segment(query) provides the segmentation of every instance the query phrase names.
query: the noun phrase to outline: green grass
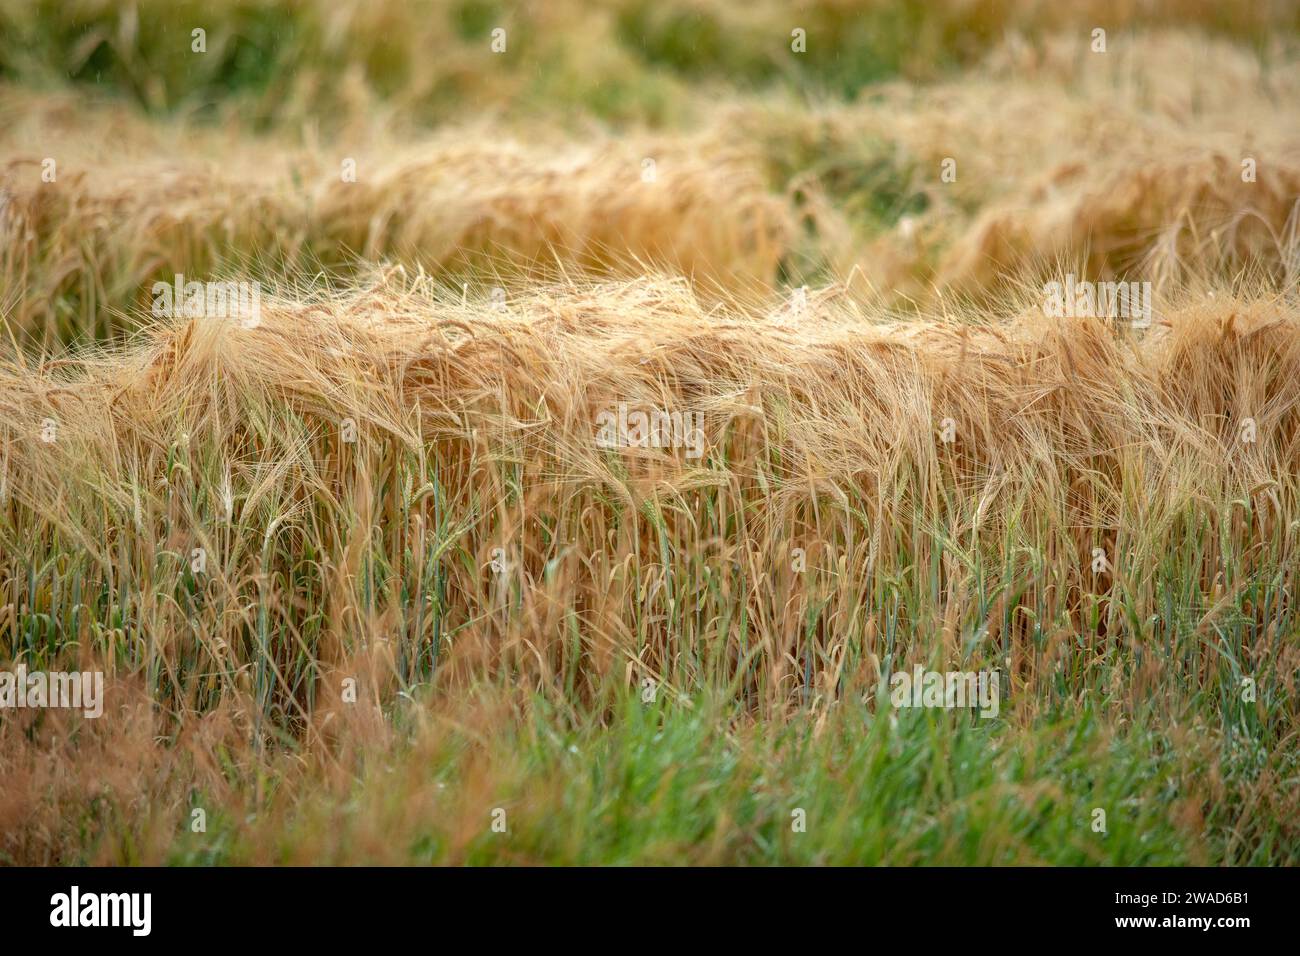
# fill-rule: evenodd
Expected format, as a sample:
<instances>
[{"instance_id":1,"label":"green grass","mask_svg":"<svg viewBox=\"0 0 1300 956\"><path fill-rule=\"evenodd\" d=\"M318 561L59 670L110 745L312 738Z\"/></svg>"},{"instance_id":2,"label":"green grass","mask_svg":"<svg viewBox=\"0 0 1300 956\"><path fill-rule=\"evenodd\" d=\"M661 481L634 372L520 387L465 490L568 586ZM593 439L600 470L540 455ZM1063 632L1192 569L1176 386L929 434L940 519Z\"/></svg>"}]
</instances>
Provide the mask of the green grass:
<instances>
[{"instance_id":1,"label":"green grass","mask_svg":"<svg viewBox=\"0 0 1300 956\"><path fill-rule=\"evenodd\" d=\"M379 816L397 844L387 858L412 863L703 864L894 865L1178 865L1203 861L1210 849L1177 825L1175 809L1195 796L1181 776L1188 764L1161 734L1141 725L1108 731L1090 708L1043 718L1027 731L962 712L898 711L896 723L857 704L837 705L817 735L812 720L773 723L738 721L707 700L646 702L629 694L604 719L564 717L537 699L532 717L485 744L448 731L419 771L440 785L422 818L401 820L406 795L398 786L387 799L383 789L407 778L411 754L402 748L367 761L349 795L305 795L286 810L274 795L268 806L283 862L328 831L335 846L344 846ZM228 863L267 859L258 820L243 824L220 818L203 835L178 834L171 863ZM481 827L455 809L455 787L482 752L498 768L510 768L480 802ZM492 810L505 810L506 833L492 831ZM1105 833L1093 828L1098 808L1105 810Z\"/></svg>"}]
</instances>

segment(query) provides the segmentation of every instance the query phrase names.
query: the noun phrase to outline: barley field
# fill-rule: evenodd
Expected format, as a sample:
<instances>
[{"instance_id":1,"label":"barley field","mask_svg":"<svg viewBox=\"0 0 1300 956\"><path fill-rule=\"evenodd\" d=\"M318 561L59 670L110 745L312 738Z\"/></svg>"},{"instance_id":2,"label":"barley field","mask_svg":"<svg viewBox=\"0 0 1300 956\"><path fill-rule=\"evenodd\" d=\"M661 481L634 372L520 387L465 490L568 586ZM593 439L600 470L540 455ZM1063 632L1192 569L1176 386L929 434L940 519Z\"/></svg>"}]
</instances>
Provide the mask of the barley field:
<instances>
[{"instance_id":1,"label":"barley field","mask_svg":"<svg viewBox=\"0 0 1300 956\"><path fill-rule=\"evenodd\" d=\"M0 864L977 865L1298 865L1300 842L1300 7L1291 2L860 0L0 0ZM79 705L59 705L52 675L34 698L33 674L87 676Z\"/></svg>"}]
</instances>

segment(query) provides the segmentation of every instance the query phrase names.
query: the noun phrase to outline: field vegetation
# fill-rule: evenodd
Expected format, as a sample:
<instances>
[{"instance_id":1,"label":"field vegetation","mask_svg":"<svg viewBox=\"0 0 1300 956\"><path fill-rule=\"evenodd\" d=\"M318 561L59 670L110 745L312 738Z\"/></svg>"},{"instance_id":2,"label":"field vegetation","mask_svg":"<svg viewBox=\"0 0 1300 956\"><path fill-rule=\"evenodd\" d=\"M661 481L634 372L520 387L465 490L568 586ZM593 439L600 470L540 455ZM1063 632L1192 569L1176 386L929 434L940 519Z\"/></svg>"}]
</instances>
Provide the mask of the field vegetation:
<instances>
[{"instance_id":1,"label":"field vegetation","mask_svg":"<svg viewBox=\"0 0 1300 956\"><path fill-rule=\"evenodd\" d=\"M0 667L105 672L108 698L101 719L52 708L0 710L0 863L148 863L1297 865L1300 840L1300 16L1294 3L758 0L531 2L0 0ZM891 706L890 676L915 668L1000 673L1000 712ZM1044 283L1069 277L1150 284L1150 324L1044 310ZM256 321L158 312L156 285L176 278L259 283ZM622 406L697 417L703 452L598 442L600 414Z\"/></svg>"}]
</instances>

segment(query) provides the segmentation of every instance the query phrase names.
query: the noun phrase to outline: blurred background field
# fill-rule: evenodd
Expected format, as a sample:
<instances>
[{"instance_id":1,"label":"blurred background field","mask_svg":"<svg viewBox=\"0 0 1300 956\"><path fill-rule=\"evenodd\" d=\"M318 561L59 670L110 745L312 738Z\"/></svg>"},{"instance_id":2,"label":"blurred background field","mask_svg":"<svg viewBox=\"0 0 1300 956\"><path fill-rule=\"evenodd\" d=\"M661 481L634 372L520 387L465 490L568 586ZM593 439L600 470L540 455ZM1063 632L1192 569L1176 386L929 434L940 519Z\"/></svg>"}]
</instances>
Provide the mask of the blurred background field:
<instances>
[{"instance_id":1,"label":"blurred background field","mask_svg":"<svg viewBox=\"0 0 1300 956\"><path fill-rule=\"evenodd\" d=\"M14 327L42 342L102 339L133 322L152 282L181 273L317 274L349 278L383 260L459 285L552 275L567 264L593 274L663 268L689 276L704 289L749 297L840 281L855 296L901 308L927 308L944 292L995 303L1009 280L1072 265L1100 281L1136 271L1170 289L1195 277L1234 277L1247 266L1282 284L1295 280L1293 203L1300 186L1295 4L946 2L942 3L387 3L20 3L0 4L0 132L7 235L4 267ZM62 187L41 190L40 162L58 162ZM1104 22L1106 53L1093 53L1091 31ZM1242 183L1242 159L1256 162L1256 182ZM192 52L192 29L205 29L205 53ZM493 29L504 29L504 52L492 52ZM940 181L944 160L954 161L955 182ZM794 31L805 31L805 53L792 51ZM354 184L341 181L346 161L358 171Z\"/></svg>"}]
</instances>

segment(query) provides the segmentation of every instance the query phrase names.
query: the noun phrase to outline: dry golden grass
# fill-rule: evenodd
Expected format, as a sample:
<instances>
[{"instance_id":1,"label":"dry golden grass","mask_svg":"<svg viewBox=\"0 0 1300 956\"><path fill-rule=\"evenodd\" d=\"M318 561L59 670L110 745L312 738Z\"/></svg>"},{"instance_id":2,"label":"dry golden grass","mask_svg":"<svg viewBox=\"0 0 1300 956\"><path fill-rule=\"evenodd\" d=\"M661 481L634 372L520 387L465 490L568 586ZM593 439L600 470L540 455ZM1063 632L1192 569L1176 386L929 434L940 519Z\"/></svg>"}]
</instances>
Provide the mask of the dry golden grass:
<instances>
[{"instance_id":1,"label":"dry golden grass","mask_svg":"<svg viewBox=\"0 0 1300 956\"><path fill-rule=\"evenodd\" d=\"M1296 165L1300 68L1288 62L1265 69L1258 58L1222 40L1170 33L1117 37L1107 55L1080 54L1077 37L1052 36L1030 46L1012 37L960 80L928 86L886 85L866 102L805 107L785 98L726 97L687 131L578 136L475 120L415 141L393 137L382 119L358 124L327 148L314 133L245 138L236 126L152 125L121 107L6 89L0 112L13 120L1 141L7 286L25 291L9 314L10 328L44 342L109 335L130 307L147 303L151 281L184 274L355 269L359 260L391 259L436 275L504 285L569 269L598 273L664 268L690 276L706 289L752 295L770 285L847 278L857 293L895 303L927 301L946 289L995 302L1007 282L1068 266L1100 280L1130 273L1170 288L1198 277L1228 281L1246 267L1269 272L1279 289L1294 282L1300 170ZM40 162L47 155L58 158L61 183L42 183ZM941 181L941 163L956 160L957 181ZM355 160L357 182L342 182L342 165ZM1255 182L1243 181L1241 162L1255 161ZM643 182L644 161L654 161L655 182Z\"/></svg>"},{"instance_id":2,"label":"dry golden grass","mask_svg":"<svg viewBox=\"0 0 1300 956\"><path fill-rule=\"evenodd\" d=\"M987 557L1031 528L1055 569L1025 583L1022 602L1084 629L1084 610L1122 582L1086 572L1095 546L1147 570L1121 583L1135 611L1159 613L1153 568L1172 530L1193 513L1216 525L1235 518L1199 503L1245 501L1254 523L1233 531L1234 548L1269 540L1272 559L1291 554L1300 456L1300 338L1290 300L1213 300L1157 311L1157 327L1142 340L1117 335L1107 320L1049 320L1031 310L972 327L969 317L886 325L828 300L804 316L750 314L703 306L680 281L536 289L499 312L484 303L377 289L313 304L274 303L254 330L207 319L162 326L131 351L6 369L0 409L6 425L5 484L17 545L7 572L16 583L36 549L74 543L86 552L85 581L111 580L122 555L184 553L196 541L219 555L204 590L219 600L198 619L173 600L150 606L136 625L160 655L201 653L224 671L237 666L245 617L239 594L263 575L269 555L310 545L329 599L321 646L341 647L354 626L378 635L404 621L409 610L395 591L367 617L354 604L366 550L378 546L401 581L434 523L466 561L447 570L448 614L481 636L483 650L544 686L566 670L565 615L580 614L588 649L581 662L603 678L629 662L667 680L680 666L674 642L703 636L658 560L658 537L692 560L746 569L741 599L766 639L755 651L755 672L770 671L766 705L782 709L799 634L788 619L805 584L790 572L789 549L811 540L809 561L849 562L832 591L833 615L861 616L864 586L938 559L937 527L951 546ZM693 461L681 449L631 448L610 454L595 443L599 412L616 406L702 413L708 453ZM503 582L483 570L498 546L520 563L522 613L499 618ZM297 628L301 609L277 599L271 625ZM700 579L687 607L727 604ZM862 659L854 686L870 686L869 644ZM37 440L46 418L60 424L56 443ZM965 587L966 573L944 565L948 586ZM339 438L347 419L360 428L355 446ZM1238 440L1244 419L1255 421L1257 440ZM958 438L946 445L937 436L947 418ZM713 500L713 517L701 527L701 501ZM1217 587L1208 555L1203 589ZM647 599L665 615L645 621ZM1092 626L1100 640L1116 621Z\"/></svg>"},{"instance_id":3,"label":"dry golden grass","mask_svg":"<svg viewBox=\"0 0 1300 956\"><path fill-rule=\"evenodd\" d=\"M677 137L523 144L478 126L446 133L419 145L369 146L364 152L329 158L322 151L257 140L231 150L219 132L178 126L161 132L117 114L74 109L64 97L48 100L10 91L0 113L31 111L0 149L40 141L42 152L11 151L0 166L6 286L24 291L8 316L12 330L53 343L79 332L105 338L135 306L149 306L152 281L225 272L352 268L359 261L389 257L439 274L484 271L501 283L565 268L601 272L668 268L695 279L704 287L739 292L768 284L792 241L794 228L789 207L768 193L756 160L744 150ZM44 156L56 158L56 183L41 181ZM342 178L346 160L356 163L356 182ZM87 132L80 120L98 116Z\"/></svg>"},{"instance_id":4,"label":"dry golden grass","mask_svg":"<svg viewBox=\"0 0 1300 956\"><path fill-rule=\"evenodd\" d=\"M395 2L174 4L26 6L0 1L0 662L104 669L111 692L103 721L28 711L0 721L0 863L320 862L1299 863L1296 568L1300 566L1300 84L1288 3L1130 2L756 3L734 8L708 0L419 7ZM881 681L911 665L1004 673L1008 692L996 721L888 709ZM1044 315L1043 281L1066 274L1153 284L1153 326ZM175 275L261 281L260 322L151 316L152 282ZM600 445L600 416L618 407L700 417L701 449ZM210 17L208 60L173 48L200 12ZM1082 821L1101 802L1117 821L1103 842ZM491 54L483 32L502 17L512 58ZM794 805L820 821L806 840L789 835ZM509 807L510 840L486 830L495 807ZM808 29L808 59L789 53L792 27ZM1090 52L1089 29L1107 24L1108 53ZM193 808L209 811L209 832L188 830Z\"/></svg>"},{"instance_id":5,"label":"dry golden grass","mask_svg":"<svg viewBox=\"0 0 1300 956\"><path fill-rule=\"evenodd\" d=\"M1224 679L1198 639L1229 618L1254 628L1240 667L1291 681L1298 661L1261 579L1292 577L1300 544L1300 312L1291 299L1205 300L1160 309L1156 328L1137 339L1099 320L1050 320L1026 311L899 323L817 295L804 316L705 308L682 280L536 288L500 310L433 291L421 280L313 303L271 302L253 330L203 319L160 325L132 349L4 370L0 417L6 424L4 592L77 633L82 656L109 669L121 715L63 745L58 722L45 725L46 750L20 745L21 724L5 729L7 858L48 863L77 854L76 808L102 792L135 843L98 842L95 860L165 860L196 787L237 820L261 802L243 783L260 767L280 780L279 810L235 828L253 842L238 858L272 861L404 859L402 814L430 801L433 782L406 762L383 703L430 681L447 700L410 759L466 730L466 695L503 700L482 741L519 722L518 694L599 713L614 694L649 677L673 697L716 686L753 714L778 721L873 697L887 654L942 667L1001 662L1014 676L1009 721L1028 724L1051 697L1061 667L1082 666L1098 680L1134 645L1133 620L1157 621L1149 638L1180 649L1136 667L1108 706L1132 717L1154 705L1172 720L1187 705L1175 682L1210 691ZM618 400L635 407L702 411L708 452L695 462L678 449L597 447L596 413ZM530 779L516 756L481 743L448 807L445 860L467 860L492 788ZM145 652L145 672L177 724L130 703L130 667L113 652L126 636L70 599L107 590ZM337 845L328 820L372 759L405 770ZM306 761L259 755L242 744L281 722L304 738ZM1170 545L1194 604L1168 618ZM183 556L196 544L209 550L208 573L186 586ZM31 561L62 555L26 599ZM339 702L342 677L359 679L362 705ZM490 569L497 546L516 570L504 580ZM295 833L304 841L258 851L259 840ZM35 438L46 418L60 423L56 443ZM1114 561L1104 574L1089 569L1098 546ZM339 439L346 418L360 426L355 445ZM792 569L794 547L807 549L807 574ZM945 417L957 425L952 445L937 437ZM176 733L174 746L154 749L147 740ZM1240 440L1245 418L1256 421L1255 441ZM146 817L127 809L148 798L156 808ZM434 671L419 665L441 641Z\"/></svg>"},{"instance_id":6,"label":"dry golden grass","mask_svg":"<svg viewBox=\"0 0 1300 956\"><path fill-rule=\"evenodd\" d=\"M1127 274L1173 288L1199 278L1230 279L1245 269L1268 270L1280 289L1294 285L1300 170L1292 158L1300 153L1300 69L1292 58L1266 68L1255 55L1224 41L1171 31L1114 39L1106 55L1092 54L1076 35L1054 35L1032 45L1013 36L993 50L986 64L947 82L924 85L889 83L851 106L832 103L813 109L779 99L729 106L715 123L718 134L760 143L801 218L813 225L817 256L839 277L862 276L871 290L893 301L928 301L953 290L996 302L1008 283L1068 267L1097 278ZM940 180L944 159L956 161L956 182ZM1243 181L1242 160L1255 159L1255 182Z\"/></svg>"},{"instance_id":7,"label":"dry golden grass","mask_svg":"<svg viewBox=\"0 0 1300 956\"><path fill-rule=\"evenodd\" d=\"M534 145L499 139L486 130L449 135L445 143L410 151L348 188L332 185L323 190L317 205L326 239L360 251L370 260L392 252L435 269L461 264L505 262L523 270L573 264L594 272L665 267L709 285L743 289L770 283L793 235L790 210L767 192L753 157L736 148L704 150L679 138L614 143Z\"/></svg>"}]
</instances>

